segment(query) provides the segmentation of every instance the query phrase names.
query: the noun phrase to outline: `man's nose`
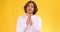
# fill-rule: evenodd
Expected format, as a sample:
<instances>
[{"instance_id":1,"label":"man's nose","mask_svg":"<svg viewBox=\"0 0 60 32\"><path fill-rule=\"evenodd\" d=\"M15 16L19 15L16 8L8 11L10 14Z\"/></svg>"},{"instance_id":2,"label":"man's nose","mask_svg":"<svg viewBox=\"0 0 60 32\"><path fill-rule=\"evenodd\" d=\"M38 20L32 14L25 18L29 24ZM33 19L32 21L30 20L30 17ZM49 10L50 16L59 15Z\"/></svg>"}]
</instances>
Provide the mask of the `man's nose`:
<instances>
[{"instance_id":1,"label":"man's nose","mask_svg":"<svg viewBox=\"0 0 60 32\"><path fill-rule=\"evenodd\" d=\"M31 9L31 6L28 7Z\"/></svg>"}]
</instances>

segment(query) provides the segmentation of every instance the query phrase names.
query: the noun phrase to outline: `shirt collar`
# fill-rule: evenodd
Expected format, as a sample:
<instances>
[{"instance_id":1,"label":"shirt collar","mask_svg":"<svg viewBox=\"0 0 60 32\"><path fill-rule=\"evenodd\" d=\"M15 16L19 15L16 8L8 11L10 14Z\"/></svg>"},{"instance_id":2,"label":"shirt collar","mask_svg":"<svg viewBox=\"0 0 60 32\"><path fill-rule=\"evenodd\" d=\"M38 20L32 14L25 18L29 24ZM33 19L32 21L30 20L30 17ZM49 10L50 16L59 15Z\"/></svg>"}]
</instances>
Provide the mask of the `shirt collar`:
<instances>
[{"instance_id":1,"label":"shirt collar","mask_svg":"<svg viewBox=\"0 0 60 32\"><path fill-rule=\"evenodd\" d=\"M34 15L30 16L32 17L36 16ZM24 15L27 17L28 17L26 14Z\"/></svg>"}]
</instances>

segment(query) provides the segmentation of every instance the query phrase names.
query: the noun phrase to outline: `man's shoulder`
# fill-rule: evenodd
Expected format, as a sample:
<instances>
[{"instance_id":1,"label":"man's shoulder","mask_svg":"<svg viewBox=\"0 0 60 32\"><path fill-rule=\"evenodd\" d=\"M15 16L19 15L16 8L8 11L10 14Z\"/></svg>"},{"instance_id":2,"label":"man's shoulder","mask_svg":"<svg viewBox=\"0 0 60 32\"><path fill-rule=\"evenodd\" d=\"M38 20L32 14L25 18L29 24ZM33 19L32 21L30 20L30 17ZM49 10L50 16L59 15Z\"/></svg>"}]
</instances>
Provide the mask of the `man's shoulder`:
<instances>
[{"instance_id":1,"label":"man's shoulder","mask_svg":"<svg viewBox=\"0 0 60 32\"><path fill-rule=\"evenodd\" d=\"M41 17L36 15L34 15L34 19L35 18L41 19Z\"/></svg>"},{"instance_id":2,"label":"man's shoulder","mask_svg":"<svg viewBox=\"0 0 60 32\"><path fill-rule=\"evenodd\" d=\"M20 16L17 18L21 19L25 17L26 16Z\"/></svg>"}]
</instances>

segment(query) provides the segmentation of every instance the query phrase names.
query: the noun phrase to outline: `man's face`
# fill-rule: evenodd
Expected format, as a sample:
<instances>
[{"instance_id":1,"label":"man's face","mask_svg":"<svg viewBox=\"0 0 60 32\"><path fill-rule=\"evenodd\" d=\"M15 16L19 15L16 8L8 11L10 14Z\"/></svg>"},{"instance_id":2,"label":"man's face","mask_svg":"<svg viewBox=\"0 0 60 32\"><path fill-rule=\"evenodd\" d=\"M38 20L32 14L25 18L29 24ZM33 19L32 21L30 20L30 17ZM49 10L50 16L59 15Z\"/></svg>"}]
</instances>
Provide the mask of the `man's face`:
<instances>
[{"instance_id":1,"label":"man's face","mask_svg":"<svg viewBox=\"0 0 60 32\"><path fill-rule=\"evenodd\" d=\"M30 3L28 4L26 9L27 13L33 13L34 9L34 7L33 3Z\"/></svg>"}]
</instances>

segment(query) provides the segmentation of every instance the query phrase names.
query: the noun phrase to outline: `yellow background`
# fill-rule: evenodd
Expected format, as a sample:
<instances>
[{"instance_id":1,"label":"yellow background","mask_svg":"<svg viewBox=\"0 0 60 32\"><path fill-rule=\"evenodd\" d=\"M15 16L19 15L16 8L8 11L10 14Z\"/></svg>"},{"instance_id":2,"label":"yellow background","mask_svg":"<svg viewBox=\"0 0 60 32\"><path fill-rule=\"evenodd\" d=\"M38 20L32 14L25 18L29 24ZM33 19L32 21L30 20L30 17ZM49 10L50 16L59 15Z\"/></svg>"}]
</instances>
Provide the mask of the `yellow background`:
<instances>
[{"instance_id":1,"label":"yellow background","mask_svg":"<svg viewBox=\"0 0 60 32\"><path fill-rule=\"evenodd\" d=\"M24 15L24 8L23 10L24 5L30 0L0 0L0 32L16 32L16 28L17 18L22 15ZM36 15L40 16L42 19L42 32L60 32L60 25L59 27L60 23L59 25L60 21L60 9L59 11L60 7L60 2L59 4L60 1L58 0L33 0L35 3L36 1L36 3L38 7L38 11Z\"/></svg>"}]
</instances>

